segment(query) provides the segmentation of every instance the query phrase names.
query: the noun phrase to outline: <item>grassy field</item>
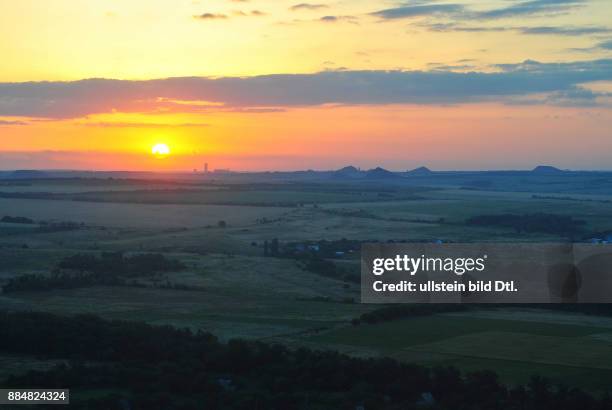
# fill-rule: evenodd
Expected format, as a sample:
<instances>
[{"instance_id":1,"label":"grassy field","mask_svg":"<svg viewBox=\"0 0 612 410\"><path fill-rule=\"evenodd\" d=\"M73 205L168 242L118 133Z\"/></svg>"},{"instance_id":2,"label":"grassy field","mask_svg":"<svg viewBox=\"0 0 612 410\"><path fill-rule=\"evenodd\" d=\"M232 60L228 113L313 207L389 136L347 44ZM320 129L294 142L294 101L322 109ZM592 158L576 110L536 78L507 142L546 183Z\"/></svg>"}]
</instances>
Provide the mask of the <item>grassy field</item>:
<instances>
[{"instance_id":1,"label":"grassy field","mask_svg":"<svg viewBox=\"0 0 612 410\"><path fill-rule=\"evenodd\" d=\"M26 193L37 192L62 193L96 192L101 191L128 191L149 189L154 190L168 189L191 188L195 186L199 189L218 189L214 184L197 184L168 180L119 179L99 178L63 178L59 179L41 179L18 181L4 182L0 182L0 192L22 192Z\"/></svg>"},{"instance_id":2,"label":"grassy field","mask_svg":"<svg viewBox=\"0 0 612 410\"><path fill-rule=\"evenodd\" d=\"M372 325L346 326L306 339L315 346L336 345L341 350L367 356L392 356L401 360L429 365L455 365L467 371L488 368L495 369L505 381L512 383L525 382L536 372L560 383L597 390L607 389L612 379L612 321L608 318L586 318L582 315L573 315L542 311L521 311L509 309L503 311L465 312L458 314L442 314L429 317L420 317Z\"/></svg>"},{"instance_id":3,"label":"grassy field","mask_svg":"<svg viewBox=\"0 0 612 410\"><path fill-rule=\"evenodd\" d=\"M417 195L430 189L411 187L359 186L348 184L218 184L210 183L206 184L184 183L131 181L121 184L113 180L96 181L88 191L87 181L69 180L63 186L59 180L47 184L43 180L15 186L0 186L0 198L65 200L69 201L149 204L193 204L269 206L300 206L306 204L342 203L359 202L374 202L390 200L404 200L421 198Z\"/></svg>"},{"instance_id":4,"label":"grassy field","mask_svg":"<svg viewBox=\"0 0 612 410\"><path fill-rule=\"evenodd\" d=\"M226 220L228 224L238 225L252 223L261 218L275 218L284 214L287 210L280 207L264 207L234 206L230 208L220 205L184 205L176 204L172 205L99 203L30 199L0 199L0 215L30 215L37 220L69 221L101 226L127 228L157 228L200 227L215 224L220 220Z\"/></svg>"},{"instance_id":5,"label":"grassy field","mask_svg":"<svg viewBox=\"0 0 612 410\"><path fill-rule=\"evenodd\" d=\"M172 254L168 256L180 259L190 267L186 271L169 274L158 281L186 285L199 290L179 290L148 288L102 287L0 295L0 309L40 310L63 314L96 313L108 318L142 320L159 324L167 324L211 331L223 338L241 337L254 338L269 337L304 332L323 327L330 327L346 322L371 308L355 303L341 303L345 299L359 297L357 285L347 287L344 283L323 277L301 270L294 261L257 257L217 255Z\"/></svg>"},{"instance_id":6,"label":"grassy field","mask_svg":"<svg viewBox=\"0 0 612 410\"><path fill-rule=\"evenodd\" d=\"M426 194L426 199L418 201L393 201L365 204L339 204L332 207L350 209L364 209L375 216L387 218L412 219L418 219L428 221L436 221L443 217L446 223L461 223L473 215L488 214L514 213L518 214L540 212L572 216L577 219L585 220L591 228L612 229L612 203L604 202L601 196L582 196L583 201L564 201L549 199L534 198L532 193L471 191L456 189L445 189L447 190L432 191Z\"/></svg>"},{"instance_id":7,"label":"grassy field","mask_svg":"<svg viewBox=\"0 0 612 410\"><path fill-rule=\"evenodd\" d=\"M570 216L587 221L586 229L594 231L612 230L612 196L578 193L575 181L571 184L572 200L533 198L534 192L517 192L461 189L457 184L438 184L435 189L368 184L361 193L359 184L263 184L256 187L171 182L73 179L69 180L31 181L21 185L0 185L0 192L47 192L66 199L0 198L0 216L24 216L38 221L73 222L84 225L70 231L42 232L38 225L0 224L0 284L9 278L28 273L46 274L64 257L80 253L108 251L137 252L160 252L184 262L188 268L145 283L148 287L100 287L0 294L0 309L48 311L61 314L94 313L108 318L138 320L211 331L224 339L238 337L277 341L296 346L304 345L365 356L387 356L428 365L455 365L465 370L494 369L508 383L523 382L536 372L573 386L599 390L612 383L612 319L537 311L500 310L474 311L352 327L349 320L377 307L347 301L359 299L359 285L328 278L304 270L292 259L263 257L263 242L277 238L281 243L348 239L352 240L479 241L556 241L564 238L541 233L521 234L506 228L465 226L465 218L483 214L546 212ZM1 367L15 369L28 360L31 367L49 365L30 358L0 359ZM357 268L357 256L334 261L340 266ZM191 290L161 289L159 281L188 286Z\"/></svg>"}]
</instances>

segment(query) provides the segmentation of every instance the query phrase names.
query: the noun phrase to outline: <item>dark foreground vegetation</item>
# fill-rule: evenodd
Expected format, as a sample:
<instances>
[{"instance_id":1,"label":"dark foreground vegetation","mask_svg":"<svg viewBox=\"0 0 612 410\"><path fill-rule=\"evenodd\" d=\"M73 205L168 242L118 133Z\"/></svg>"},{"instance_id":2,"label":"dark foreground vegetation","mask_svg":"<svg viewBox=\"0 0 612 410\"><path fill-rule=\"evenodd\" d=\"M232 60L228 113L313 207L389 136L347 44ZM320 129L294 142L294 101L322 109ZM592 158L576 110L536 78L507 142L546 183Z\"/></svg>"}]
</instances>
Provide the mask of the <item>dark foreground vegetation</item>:
<instances>
[{"instance_id":1,"label":"dark foreground vegetation","mask_svg":"<svg viewBox=\"0 0 612 410\"><path fill-rule=\"evenodd\" d=\"M119 252L106 252L98 256L91 254L79 254L62 259L49 275L33 274L22 275L11 279L2 287L5 293L21 291L36 291L58 289L66 289L86 287L100 285L109 285L116 286L136 284L132 279L142 277L151 276L157 273L179 271L186 267L179 261L168 259L162 254L152 253L127 256Z\"/></svg>"},{"instance_id":2,"label":"dark foreground vegetation","mask_svg":"<svg viewBox=\"0 0 612 410\"><path fill-rule=\"evenodd\" d=\"M85 224L67 221L36 221L30 218L21 216L9 216L7 215L0 218L0 223L8 224L25 225L30 226L29 233L49 233L71 231L85 228ZM22 233L18 231L17 233Z\"/></svg>"},{"instance_id":3,"label":"dark foreground vegetation","mask_svg":"<svg viewBox=\"0 0 612 410\"><path fill-rule=\"evenodd\" d=\"M309 257L300 261L300 265L304 270L322 276L350 283L356 284L360 283L360 277L358 273L354 273L343 267L341 267L332 261L317 257Z\"/></svg>"},{"instance_id":4,"label":"dark foreground vegetation","mask_svg":"<svg viewBox=\"0 0 612 410\"><path fill-rule=\"evenodd\" d=\"M507 304L437 304L398 304L385 306L362 314L357 318L351 320L352 325L373 324L422 316L429 316L442 313L457 312L466 311L471 309L475 310L484 309L502 309L508 306ZM578 313L586 315L612 317L612 304L592 303L577 304L573 303L528 304L513 304L513 308L534 309L543 309L571 313Z\"/></svg>"},{"instance_id":5,"label":"dark foreground vegetation","mask_svg":"<svg viewBox=\"0 0 612 410\"><path fill-rule=\"evenodd\" d=\"M4 313L0 315L0 329L4 330L0 342L0 350L6 353L52 359L65 359L66 363L44 371L34 371L18 376L11 376L1 384L7 388L72 388L72 408L103 409L344 409L404 409L427 408L440 409L603 410L612 409L612 403L608 395L596 398L578 389L553 386L544 379L534 376L527 385L508 387L500 383L495 372L483 371L463 375L453 367L429 369L382 358L372 359L354 358L334 352L320 352L302 348L293 350L277 345L237 340L221 343L211 334L125 321L106 321L90 314L69 318L40 313Z\"/></svg>"},{"instance_id":6,"label":"dark foreground vegetation","mask_svg":"<svg viewBox=\"0 0 612 410\"><path fill-rule=\"evenodd\" d=\"M303 270L322 276L350 283L360 283L360 278L359 271L352 270L345 267L340 266L330 259L343 257L346 254L352 254L356 252L360 249L360 242L343 239L335 241L322 240L315 242L280 243L278 239L275 238L270 241L264 241L263 246L263 256L268 257L273 257L290 259L294 259Z\"/></svg>"},{"instance_id":7,"label":"dark foreground vegetation","mask_svg":"<svg viewBox=\"0 0 612 410\"><path fill-rule=\"evenodd\" d=\"M0 222L4 223L23 224L33 224L35 223L32 219L24 217L19 217L5 216L0 219Z\"/></svg>"},{"instance_id":8,"label":"dark foreground vegetation","mask_svg":"<svg viewBox=\"0 0 612 410\"><path fill-rule=\"evenodd\" d=\"M410 317L427 316L433 315L439 313L444 313L462 311L468 310L469 306L465 304L399 304L387 306L364 313L358 318L354 319L350 322L354 325L359 325L363 323L372 324L402 319Z\"/></svg>"}]
</instances>

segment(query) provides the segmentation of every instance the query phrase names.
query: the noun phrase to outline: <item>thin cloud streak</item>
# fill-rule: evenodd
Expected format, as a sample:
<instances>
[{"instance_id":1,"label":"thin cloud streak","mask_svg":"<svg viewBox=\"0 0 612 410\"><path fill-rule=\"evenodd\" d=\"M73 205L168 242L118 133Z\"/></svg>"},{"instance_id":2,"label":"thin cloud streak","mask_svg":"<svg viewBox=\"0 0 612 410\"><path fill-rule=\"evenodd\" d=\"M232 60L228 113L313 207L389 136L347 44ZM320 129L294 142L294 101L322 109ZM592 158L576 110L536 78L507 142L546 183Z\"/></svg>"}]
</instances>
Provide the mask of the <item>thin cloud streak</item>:
<instances>
[{"instance_id":1,"label":"thin cloud streak","mask_svg":"<svg viewBox=\"0 0 612 410\"><path fill-rule=\"evenodd\" d=\"M515 3L509 6L483 11L479 11L473 10L461 3L429 3L411 4L379 10L369 14L386 20L407 19L426 16L446 16L458 19L471 20L477 19L482 20L490 20L514 17L523 17L560 14L584 6L587 0L530 0Z\"/></svg>"},{"instance_id":2,"label":"thin cloud streak","mask_svg":"<svg viewBox=\"0 0 612 410\"><path fill-rule=\"evenodd\" d=\"M325 9L329 7L328 6L324 4L323 4L302 3L291 6L290 9L292 11L300 11L305 10L309 11Z\"/></svg>"}]
</instances>

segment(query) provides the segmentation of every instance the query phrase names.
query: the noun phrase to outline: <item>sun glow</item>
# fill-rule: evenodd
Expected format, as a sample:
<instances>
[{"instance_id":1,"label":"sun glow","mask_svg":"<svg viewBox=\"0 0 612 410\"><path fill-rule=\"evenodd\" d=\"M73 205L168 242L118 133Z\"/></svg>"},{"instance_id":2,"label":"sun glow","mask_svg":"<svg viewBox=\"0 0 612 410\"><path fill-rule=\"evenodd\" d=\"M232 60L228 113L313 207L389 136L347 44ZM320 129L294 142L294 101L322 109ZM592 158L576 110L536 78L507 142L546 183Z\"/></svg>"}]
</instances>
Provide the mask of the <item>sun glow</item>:
<instances>
[{"instance_id":1,"label":"sun glow","mask_svg":"<svg viewBox=\"0 0 612 410\"><path fill-rule=\"evenodd\" d=\"M170 153L170 149L168 145L163 143L157 143L159 144L155 144L152 148L152 154L157 157L165 157L169 155Z\"/></svg>"}]
</instances>

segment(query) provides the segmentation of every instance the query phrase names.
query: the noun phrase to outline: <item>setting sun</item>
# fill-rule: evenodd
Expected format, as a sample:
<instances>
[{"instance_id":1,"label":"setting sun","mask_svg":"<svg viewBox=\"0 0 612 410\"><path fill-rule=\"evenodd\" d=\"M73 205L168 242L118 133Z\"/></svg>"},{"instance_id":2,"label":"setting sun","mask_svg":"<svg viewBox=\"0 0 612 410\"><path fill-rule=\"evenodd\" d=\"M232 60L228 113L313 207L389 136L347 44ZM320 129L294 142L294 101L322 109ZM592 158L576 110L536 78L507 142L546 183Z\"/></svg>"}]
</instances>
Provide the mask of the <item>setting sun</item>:
<instances>
[{"instance_id":1,"label":"setting sun","mask_svg":"<svg viewBox=\"0 0 612 410\"><path fill-rule=\"evenodd\" d=\"M165 157L169 155L170 153L170 149L168 145L163 143L158 143L160 144L155 144L152 148L152 154L156 156L157 157Z\"/></svg>"}]
</instances>

